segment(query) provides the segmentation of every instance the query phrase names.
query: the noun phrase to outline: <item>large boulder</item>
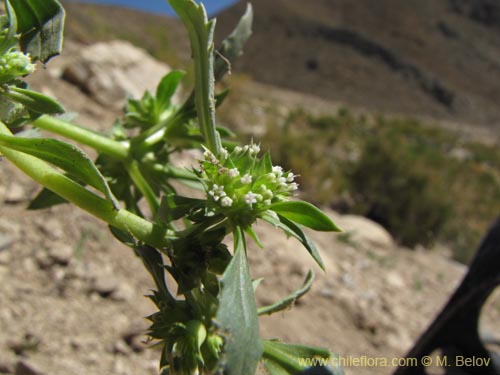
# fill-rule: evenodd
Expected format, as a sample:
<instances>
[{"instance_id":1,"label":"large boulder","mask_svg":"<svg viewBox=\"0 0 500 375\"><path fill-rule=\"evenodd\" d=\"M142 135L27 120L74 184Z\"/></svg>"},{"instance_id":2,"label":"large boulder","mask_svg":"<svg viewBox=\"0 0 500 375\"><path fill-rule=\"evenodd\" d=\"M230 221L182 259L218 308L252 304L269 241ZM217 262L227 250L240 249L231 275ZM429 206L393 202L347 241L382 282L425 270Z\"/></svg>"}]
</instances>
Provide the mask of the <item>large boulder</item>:
<instances>
[{"instance_id":1,"label":"large boulder","mask_svg":"<svg viewBox=\"0 0 500 375\"><path fill-rule=\"evenodd\" d=\"M396 246L393 238L389 232L381 225L365 217L354 215L340 215L333 212L329 212L330 215L335 222L342 230L345 234L350 242L365 248L392 249Z\"/></svg>"},{"instance_id":2,"label":"large boulder","mask_svg":"<svg viewBox=\"0 0 500 375\"><path fill-rule=\"evenodd\" d=\"M123 106L124 98L128 95L134 97L141 97L145 90L154 91L159 80L171 70L168 65L158 62L143 50L127 42L118 41L102 42L80 48L62 70L62 78L76 85L83 91L101 104L117 109Z\"/></svg>"}]
</instances>

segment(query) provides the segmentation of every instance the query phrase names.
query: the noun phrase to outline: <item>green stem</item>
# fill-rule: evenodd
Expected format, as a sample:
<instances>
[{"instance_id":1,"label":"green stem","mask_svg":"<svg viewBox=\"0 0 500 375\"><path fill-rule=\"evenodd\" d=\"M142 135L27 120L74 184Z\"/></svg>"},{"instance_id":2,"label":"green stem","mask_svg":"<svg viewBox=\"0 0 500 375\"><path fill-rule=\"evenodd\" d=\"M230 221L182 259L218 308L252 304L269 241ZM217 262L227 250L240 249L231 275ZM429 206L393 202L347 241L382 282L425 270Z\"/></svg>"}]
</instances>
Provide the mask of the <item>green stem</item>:
<instances>
[{"instance_id":1,"label":"green stem","mask_svg":"<svg viewBox=\"0 0 500 375\"><path fill-rule=\"evenodd\" d=\"M150 207L153 217L155 216L159 208L160 203L155 193L147 181L142 174L140 170L139 164L136 160L126 163L127 170L134 183L138 188L146 199Z\"/></svg>"},{"instance_id":2,"label":"green stem","mask_svg":"<svg viewBox=\"0 0 500 375\"><path fill-rule=\"evenodd\" d=\"M156 248L163 248L169 245L169 239L173 238L172 234L165 228L156 225L124 209L116 210L111 202L100 197L67 177L53 168L43 161L30 155L20 152L12 150L4 146L0 146L0 152L10 161L30 177L45 187L96 217L117 228L125 232L128 232L140 240ZM0 122L0 134L13 135L4 124Z\"/></svg>"},{"instance_id":3,"label":"green stem","mask_svg":"<svg viewBox=\"0 0 500 375\"><path fill-rule=\"evenodd\" d=\"M215 20L208 21L206 13L203 5L192 2L185 2L169 0L169 3L176 12L188 31L194 63L195 79L195 95L194 100L201 131L208 148L217 156L222 148L220 137L216 129L215 114L215 82L213 65L214 57L214 52L213 35L215 24Z\"/></svg>"},{"instance_id":4,"label":"green stem","mask_svg":"<svg viewBox=\"0 0 500 375\"><path fill-rule=\"evenodd\" d=\"M44 115L33 122L34 125L49 132L63 136L91 147L100 152L106 154L113 156L121 160L125 160L128 155L128 146L124 144L111 139L95 132L59 119L46 115Z\"/></svg>"}]
</instances>

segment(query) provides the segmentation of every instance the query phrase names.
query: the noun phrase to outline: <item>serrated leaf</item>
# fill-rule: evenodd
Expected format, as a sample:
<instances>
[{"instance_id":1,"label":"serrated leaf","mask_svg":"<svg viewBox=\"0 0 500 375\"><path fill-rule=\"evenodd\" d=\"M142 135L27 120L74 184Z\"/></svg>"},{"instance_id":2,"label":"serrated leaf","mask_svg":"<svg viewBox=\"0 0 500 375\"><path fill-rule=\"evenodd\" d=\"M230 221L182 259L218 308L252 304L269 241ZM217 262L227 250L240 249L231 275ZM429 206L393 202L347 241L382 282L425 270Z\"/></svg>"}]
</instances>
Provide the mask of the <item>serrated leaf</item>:
<instances>
[{"instance_id":1,"label":"serrated leaf","mask_svg":"<svg viewBox=\"0 0 500 375\"><path fill-rule=\"evenodd\" d=\"M222 333L226 335L226 341L222 361L224 368L224 374L231 375L254 375L262 353L262 345L259 335L259 325L254 293L246 255L246 245L242 231L239 227L234 233L235 249L235 254L223 275L221 281L222 287L219 308L216 315L216 321L220 326Z\"/></svg>"},{"instance_id":2,"label":"serrated leaf","mask_svg":"<svg viewBox=\"0 0 500 375\"><path fill-rule=\"evenodd\" d=\"M81 150L75 146L55 139L47 138L24 138L0 134L0 144L11 149L31 155L50 163L57 167L62 169L79 182L85 183L95 188L105 194L106 196L114 205L118 209L119 205L113 195L106 181L95 165L87 155Z\"/></svg>"},{"instance_id":3,"label":"serrated leaf","mask_svg":"<svg viewBox=\"0 0 500 375\"><path fill-rule=\"evenodd\" d=\"M218 82L226 73L230 71L230 66L243 52L243 48L252 33L253 15L253 9L250 3L248 4L245 12L238 24L231 34L223 41L215 60L215 78Z\"/></svg>"},{"instance_id":4,"label":"serrated leaf","mask_svg":"<svg viewBox=\"0 0 500 375\"><path fill-rule=\"evenodd\" d=\"M299 375L303 374L344 375L343 369L338 365L340 361L334 361L332 358L338 359L339 357L328 350L323 348L301 345L288 344L275 340L264 340L263 345L264 351L263 356L266 369L273 375Z\"/></svg>"},{"instance_id":5,"label":"serrated leaf","mask_svg":"<svg viewBox=\"0 0 500 375\"><path fill-rule=\"evenodd\" d=\"M302 287L293 292L286 297L279 301L271 305L259 308L258 311L258 315L269 315L286 309L292 306L295 302L309 291L311 287L314 280L314 273L311 269L307 275Z\"/></svg>"},{"instance_id":6,"label":"serrated leaf","mask_svg":"<svg viewBox=\"0 0 500 375\"><path fill-rule=\"evenodd\" d=\"M284 231L288 235L293 237L300 241L302 244L321 268L324 270L324 265L320 255L315 245L303 231L298 225L282 216L278 215L272 211L263 214L261 218L265 221Z\"/></svg>"},{"instance_id":7,"label":"serrated leaf","mask_svg":"<svg viewBox=\"0 0 500 375\"><path fill-rule=\"evenodd\" d=\"M29 110L39 114L61 114L65 111L63 106L53 99L40 93L33 91L13 86L9 86L6 96L13 100L22 104Z\"/></svg>"},{"instance_id":8,"label":"serrated leaf","mask_svg":"<svg viewBox=\"0 0 500 375\"><path fill-rule=\"evenodd\" d=\"M269 208L282 216L294 222L318 231L333 231L338 232L340 230L327 215L314 205L304 201L287 201L275 203Z\"/></svg>"},{"instance_id":9,"label":"serrated leaf","mask_svg":"<svg viewBox=\"0 0 500 375\"><path fill-rule=\"evenodd\" d=\"M21 48L25 53L29 53L32 59L38 59L45 63L52 57L60 53L62 48L65 13L63 8L57 0L9 0L15 12L17 20L17 32L21 35L20 42Z\"/></svg>"}]
</instances>

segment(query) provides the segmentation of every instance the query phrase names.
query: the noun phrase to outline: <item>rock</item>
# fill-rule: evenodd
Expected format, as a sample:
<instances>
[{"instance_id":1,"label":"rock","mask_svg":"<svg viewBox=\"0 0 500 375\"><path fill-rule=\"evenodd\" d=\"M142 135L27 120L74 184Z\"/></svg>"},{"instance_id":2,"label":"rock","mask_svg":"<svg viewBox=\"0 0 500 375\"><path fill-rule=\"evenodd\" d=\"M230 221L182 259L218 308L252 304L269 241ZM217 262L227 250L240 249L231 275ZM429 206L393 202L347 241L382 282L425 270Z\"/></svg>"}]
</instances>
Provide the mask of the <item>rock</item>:
<instances>
[{"instance_id":1,"label":"rock","mask_svg":"<svg viewBox=\"0 0 500 375\"><path fill-rule=\"evenodd\" d=\"M91 287L91 291L98 293L102 297L108 297L119 288L119 284L116 278L110 275L102 274L104 275L98 275L94 280Z\"/></svg>"},{"instance_id":2,"label":"rock","mask_svg":"<svg viewBox=\"0 0 500 375\"><path fill-rule=\"evenodd\" d=\"M45 375L46 373L40 370L32 363L25 360L20 360L17 364L14 375Z\"/></svg>"},{"instance_id":3,"label":"rock","mask_svg":"<svg viewBox=\"0 0 500 375\"><path fill-rule=\"evenodd\" d=\"M125 362L121 358L117 358L114 362L113 367L114 374L121 375L129 375L130 373L128 367Z\"/></svg>"},{"instance_id":4,"label":"rock","mask_svg":"<svg viewBox=\"0 0 500 375\"><path fill-rule=\"evenodd\" d=\"M379 224L371 220L361 216L351 215L338 215L335 219L337 223L343 231L349 235L349 241L367 249L373 248L386 249L391 249L395 247L395 244L393 239L389 232Z\"/></svg>"},{"instance_id":5,"label":"rock","mask_svg":"<svg viewBox=\"0 0 500 375\"><path fill-rule=\"evenodd\" d=\"M389 286L394 287L392 288L402 289L406 287L406 284L404 280L399 273L395 271L390 271L392 272L388 272L385 276L385 280Z\"/></svg>"},{"instance_id":6,"label":"rock","mask_svg":"<svg viewBox=\"0 0 500 375\"><path fill-rule=\"evenodd\" d=\"M15 355L11 352L7 350L0 352L0 373L10 374L14 373L15 369L15 363L16 359Z\"/></svg>"},{"instance_id":7,"label":"rock","mask_svg":"<svg viewBox=\"0 0 500 375\"><path fill-rule=\"evenodd\" d=\"M81 48L74 61L66 66L63 71L63 78L76 85L83 91L88 94L101 104L118 108L122 108L124 99L128 95L137 98L142 96L146 89L153 93L160 79L171 70L168 66L155 60L143 50L136 47L125 41L99 42L87 47Z\"/></svg>"},{"instance_id":8,"label":"rock","mask_svg":"<svg viewBox=\"0 0 500 375\"><path fill-rule=\"evenodd\" d=\"M116 341L113 346L113 352L117 354L128 355L131 353L131 348L122 340L118 340L120 341Z\"/></svg>"},{"instance_id":9,"label":"rock","mask_svg":"<svg viewBox=\"0 0 500 375\"><path fill-rule=\"evenodd\" d=\"M135 291L133 287L126 283L122 282L118 285L118 288L111 293L110 298L116 301L130 301L134 298L135 294Z\"/></svg>"},{"instance_id":10,"label":"rock","mask_svg":"<svg viewBox=\"0 0 500 375\"><path fill-rule=\"evenodd\" d=\"M4 201L5 203L10 204L14 204L22 202L26 200L27 200L27 195L25 190L23 186L18 183L11 183L5 194Z\"/></svg>"},{"instance_id":11,"label":"rock","mask_svg":"<svg viewBox=\"0 0 500 375\"><path fill-rule=\"evenodd\" d=\"M1 255L1 251L6 249L13 244L14 241L12 237L8 236L9 235L0 234L0 253Z\"/></svg>"},{"instance_id":12,"label":"rock","mask_svg":"<svg viewBox=\"0 0 500 375\"><path fill-rule=\"evenodd\" d=\"M72 247L68 245L62 244L58 244L49 248L48 253L49 257L56 263L60 265L68 265L73 257L74 251Z\"/></svg>"},{"instance_id":13,"label":"rock","mask_svg":"<svg viewBox=\"0 0 500 375\"><path fill-rule=\"evenodd\" d=\"M53 218L46 218L40 217L37 221L37 226L47 235L48 239L53 240L57 240L62 238L64 234L63 225L61 221L57 219Z\"/></svg>"},{"instance_id":14,"label":"rock","mask_svg":"<svg viewBox=\"0 0 500 375\"><path fill-rule=\"evenodd\" d=\"M0 249L0 265L5 265L9 264L12 258L12 254L10 252L6 251L1 251Z\"/></svg>"}]
</instances>

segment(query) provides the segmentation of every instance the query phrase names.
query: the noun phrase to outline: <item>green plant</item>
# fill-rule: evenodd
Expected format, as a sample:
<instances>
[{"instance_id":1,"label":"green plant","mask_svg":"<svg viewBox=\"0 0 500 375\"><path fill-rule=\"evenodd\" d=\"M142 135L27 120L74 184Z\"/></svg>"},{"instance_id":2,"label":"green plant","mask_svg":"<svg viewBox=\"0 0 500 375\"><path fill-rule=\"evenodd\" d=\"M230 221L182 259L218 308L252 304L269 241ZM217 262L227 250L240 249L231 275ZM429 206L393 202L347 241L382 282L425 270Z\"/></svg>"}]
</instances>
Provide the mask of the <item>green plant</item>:
<instances>
[{"instance_id":1,"label":"green plant","mask_svg":"<svg viewBox=\"0 0 500 375\"><path fill-rule=\"evenodd\" d=\"M275 304L257 309L253 292L259 282L251 280L246 255L248 237L263 246L253 229L254 222L261 220L297 239L322 268L322 261L314 245L304 232L302 226L321 231L337 231L335 224L313 204L291 198L297 187L294 174L272 164L270 154L261 154L258 144L239 146L227 140L231 132L215 126L215 107L223 101L225 93L215 95L214 81L228 72L228 63L237 57L250 33L252 14L250 6L233 33L224 41L215 60L212 40L215 21L208 21L204 8L191 0L169 0L189 32L194 62L195 82L194 92L179 106L172 104L171 99L184 73L175 70L162 79L154 96L148 92L140 99L128 99L123 119L116 121L109 137L83 128L49 115L63 112L63 108L53 100L26 87L22 77L33 72L35 59L44 62L61 51L64 10L56 0L35 1L5 0L7 15L1 19L0 52L0 72L2 109L0 113L0 151L4 157L45 187L31 203L30 208L38 209L66 202L72 203L107 223L115 237L132 248L153 277L157 289L149 296L159 310L147 318L151 321L149 335L162 346L160 369L162 374L180 374L219 373L245 375L254 374L260 360L271 374L297 374L307 369L298 359L306 357L330 358L331 353L324 349L260 339L258 315L274 313L287 308L308 291L313 279L312 270L298 290ZM35 131L13 135L10 129L28 124L91 147L99 154L95 163L76 146L51 138L43 138ZM171 153L188 148L204 149L204 155L198 167L191 169L177 168L171 161ZM179 195L172 185L175 180L205 193L203 199ZM168 288L165 278L167 271L177 283L176 294ZM151 213L145 214L138 203L144 197ZM224 240L230 234L233 239L232 252Z\"/></svg>"}]
</instances>

